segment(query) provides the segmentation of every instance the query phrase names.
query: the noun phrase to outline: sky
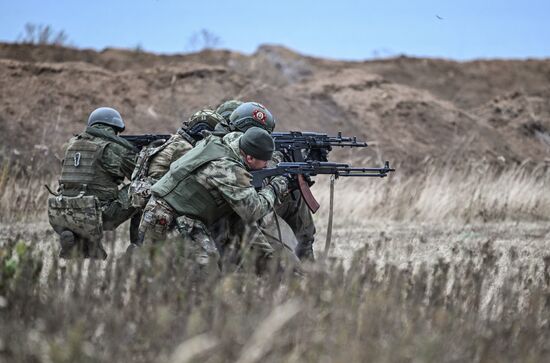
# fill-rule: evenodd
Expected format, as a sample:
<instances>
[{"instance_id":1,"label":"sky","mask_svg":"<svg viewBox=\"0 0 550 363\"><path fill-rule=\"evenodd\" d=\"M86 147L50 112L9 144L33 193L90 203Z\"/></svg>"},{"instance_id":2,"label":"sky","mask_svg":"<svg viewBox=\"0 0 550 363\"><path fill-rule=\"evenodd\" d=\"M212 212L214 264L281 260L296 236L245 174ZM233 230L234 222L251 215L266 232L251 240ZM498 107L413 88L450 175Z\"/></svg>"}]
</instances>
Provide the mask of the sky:
<instances>
[{"instance_id":1,"label":"sky","mask_svg":"<svg viewBox=\"0 0 550 363\"><path fill-rule=\"evenodd\" d=\"M106 47L133 48L139 47L147 51L169 54L187 52L198 48L191 39L203 29L219 38L219 48L235 50L248 54L252 53L262 44L283 45L304 54L336 59L358 60L401 55L468 60L482 58L550 58L550 0L502 0L498 1L470 0L419 0L399 1L395 0L365 1L342 0L326 2L321 1L281 0L264 1L156 0L87 0L0 0L0 41L13 42L22 34L26 23L49 25L55 30L67 32L71 44L79 48L91 48L100 50Z\"/></svg>"}]
</instances>

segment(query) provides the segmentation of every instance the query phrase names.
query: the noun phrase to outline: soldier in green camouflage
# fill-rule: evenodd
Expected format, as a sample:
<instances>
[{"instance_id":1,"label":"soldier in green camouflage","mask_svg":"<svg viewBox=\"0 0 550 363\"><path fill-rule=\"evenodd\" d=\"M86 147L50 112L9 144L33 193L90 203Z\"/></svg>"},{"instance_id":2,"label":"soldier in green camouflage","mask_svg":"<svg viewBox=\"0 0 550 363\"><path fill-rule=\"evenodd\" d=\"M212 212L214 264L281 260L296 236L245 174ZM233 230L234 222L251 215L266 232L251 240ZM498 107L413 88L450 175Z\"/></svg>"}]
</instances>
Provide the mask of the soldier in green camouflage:
<instances>
[{"instance_id":1,"label":"soldier in green camouflage","mask_svg":"<svg viewBox=\"0 0 550 363\"><path fill-rule=\"evenodd\" d=\"M290 227L294 231L298 244L295 251L297 256L302 260L314 261L313 244L316 231L311 212L305 203L298 190L294 190L283 197L280 203L275 206L275 211ZM228 129L232 131L226 134L224 138L229 142L233 139L237 138L250 127L261 127L270 133L274 130L276 122L271 113L262 104L251 102L243 104L236 108L230 116ZM280 162L284 161L282 153L275 151L270 163L275 165Z\"/></svg>"},{"instance_id":2,"label":"soldier in green camouflage","mask_svg":"<svg viewBox=\"0 0 550 363\"><path fill-rule=\"evenodd\" d=\"M159 205L147 205L150 195L151 186L159 180L169 169L170 165L194 147L195 143L203 138L206 132L213 131L215 126L224 119L214 111L209 109L204 109L194 113L188 120L183 122L182 127L168 140L160 146L144 148L140 153L132 178L130 189L130 194L133 206L144 210L138 234L137 244L148 242L154 243L165 240L167 231L173 228L174 223ZM136 247L132 243L129 248Z\"/></svg>"},{"instance_id":3,"label":"soldier in green camouflage","mask_svg":"<svg viewBox=\"0 0 550 363\"><path fill-rule=\"evenodd\" d=\"M177 222L178 229L185 239L192 242L191 246L196 249L195 256L200 266L217 265L219 258L219 252L208 229L216 221L235 212L246 225L252 226L251 230L258 230L256 223L272 210L278 198L286 193L289 181L284 177L275 177L263 190L257 191L252 187L250 170L262 169L271 157L274 149L273 140L266 131L258 128L252 128L244 134L228 143L224 139L211 135L200 142L188 153L173 163L169 171L151 189L152 196L148 204L157 204ZM254 237L244 242L259 259L268 260L273 256L276 250L260 233L255 233Z\"/></svg>"},{"instance_id":4,"label":"soldier in green camouflage","mask_svg":"<svg viewBox=\"0 0 550 363\"><path fill-rule=\"evenodd\" d=\"M67 258L77 254L86 257L106 259L107 255L101 243L103 230L113 230L134 215L136 209L131 207L128 195L128 185L122 187L125 178L129 179L135 166L136 151L133 145L117 135L126 129L122 118L116 110L106 107L102 107L93 111L88 118L88 126L85 131L70 140L63 160L61 176L57 195L48 199L48 212L50 224L60 236L61 251L60 257Z\"/></svg>"}]
</instances>

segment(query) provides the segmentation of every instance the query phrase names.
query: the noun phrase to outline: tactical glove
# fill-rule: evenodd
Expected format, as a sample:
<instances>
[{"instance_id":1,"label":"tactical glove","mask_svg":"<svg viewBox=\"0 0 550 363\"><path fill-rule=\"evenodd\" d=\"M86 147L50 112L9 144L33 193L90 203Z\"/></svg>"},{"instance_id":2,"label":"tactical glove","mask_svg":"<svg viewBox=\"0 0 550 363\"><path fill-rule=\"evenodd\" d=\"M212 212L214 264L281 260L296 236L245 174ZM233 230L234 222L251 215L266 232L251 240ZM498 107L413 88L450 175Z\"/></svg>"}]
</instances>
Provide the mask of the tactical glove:
<instances>
[{"instance_id":1,"label":"tactical glove","mask_svg":"<svg viewBox=\"0 0 550 363\"><path fill-rule=\"evenodd\" d=\"M288 193L289 179L285 176L277 176L270 180L269 185L271 185L274 190L276 195L280 199L285 195Z\"/></svg>"}]
</instances>

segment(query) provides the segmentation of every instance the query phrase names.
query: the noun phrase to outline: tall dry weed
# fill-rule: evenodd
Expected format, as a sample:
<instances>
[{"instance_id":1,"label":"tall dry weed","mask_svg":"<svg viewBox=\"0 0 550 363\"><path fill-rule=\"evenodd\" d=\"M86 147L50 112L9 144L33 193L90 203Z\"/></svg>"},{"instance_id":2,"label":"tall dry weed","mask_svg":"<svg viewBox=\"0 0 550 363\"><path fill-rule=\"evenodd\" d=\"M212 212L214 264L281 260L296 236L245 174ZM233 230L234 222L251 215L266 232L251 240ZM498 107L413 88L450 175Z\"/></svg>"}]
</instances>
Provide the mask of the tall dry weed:
<instances>
[{"instance_id":1,"label":"tall dry weed","mask_svg":"<svg viewBox=\"0 0 550 363\"><path fill-rule=\"evenodd\" d=\"M118 361L151 362L201 361L216 362L316 362L320 361L385 362L503 362L546 361L550 358L550 332L547 318L550 301L548 278L538 279L515 259L513 272L506 276L504 286L491 303L493 310L489 315L484 307L484 296L499 272L497 265L498 253L490 244L473 254L466 250L457 252L463 257L450 261L439 260L436 264L402 268L390 263L379 264L375 257L385 254L383 243L370 244L355 254L350 267L346 271L338 261L313 266L303 278L275 274L262 277L240 273L213 275L205 279L197 279L193 263L183 257L181 241L169 242L154 254L135 255L133 260L112 258L105 262L73 261L61 265L55 257L39 255L29 247L37 242L12 240L1 250L0 264L3 268L0 290L0 360L13 362L26 361L62 362L107 362Z\"/></svg>"},{"instance_id":2,"label":"tall dry weed","mask_svg":"<svg viewBox=\"0 0 550 363\"><path fill-rule=\"evenodd\" d=\"M506 169L464 169L428 167L425 173L419 173L411 175L400 175L399 171L385 179L341 178L336 182L335 193L335 223L343 224L349 222L356 224L376 219L381 220L432 222L459 222L463 223L512 220L523 221L549 220L550 216L550 194L548 190L550 183L550 173L544 169L534 170L521 165ZM327 180L323 180L312 189L323 207L320 214L322 219L326 218L329 202Z\"/></svg>"},{"instance_id":3,"label":"tall dry weed","mask_svg":"<svg viewBox=\"0 0 550 363\"><path fill-rule=\"evenodd\" d=\"M550 184L550 173L544 169L536 169L518 166L505 169L487 168L440 168L428 165L425 172L402 176L399 171L385 179L341 178L336 181L335 194L335 223L341 225L347 223L357 224L375 219L382 220L430 222L458 222L463 223L512 220L523 221L535 221L550 219L550 195L547 191ZM56 176L41 176L32 174L32 170L22 173L20 167L4 165L0 185L0 221L8 221L36 219L44 218L48 193L43 184L57 187ZM328 178L317 177L318 181L311 189L321 203L320 216L318 220L326 220L329 202Z\"/></svg>"}]
</instances>

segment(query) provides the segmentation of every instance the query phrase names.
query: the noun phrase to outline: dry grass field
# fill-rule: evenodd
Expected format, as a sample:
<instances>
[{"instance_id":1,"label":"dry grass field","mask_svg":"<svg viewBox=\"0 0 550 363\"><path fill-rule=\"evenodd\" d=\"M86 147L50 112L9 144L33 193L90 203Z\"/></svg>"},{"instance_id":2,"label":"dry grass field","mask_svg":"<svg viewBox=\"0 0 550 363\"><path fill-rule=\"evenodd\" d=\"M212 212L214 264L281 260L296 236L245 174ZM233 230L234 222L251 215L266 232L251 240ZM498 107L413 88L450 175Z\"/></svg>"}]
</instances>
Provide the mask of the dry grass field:
<instances>
[{"instance_id":1,"label":"dry grass field","mask_svg":"<svg viewBox=\"0 0 550 363\"><path fill-rule=\"evenodd\" d=\"M104 262L60 261L56 258L57 242L46 221L44 182L2 178L0 184L0 362L412 362L541 362L550 360L550 242L548 185L550 176L545 167L521 166L510 169L482 167L443 169L427 165L425 172L406 176L398 173L385 180L337 180L332 245L328 259L307 266L305 277L271 274L261 277L240 273L211 277L208 281L196 282L192 264L185 259L181 241L167 242L153 257L141 255L131 261L121 258L128 236L124 226L107 242L111 257ZM313 188L323 207L316 216L318 257L324 246L328 213L328 181L321 178Z\"/></svg>"}]
</instances>

